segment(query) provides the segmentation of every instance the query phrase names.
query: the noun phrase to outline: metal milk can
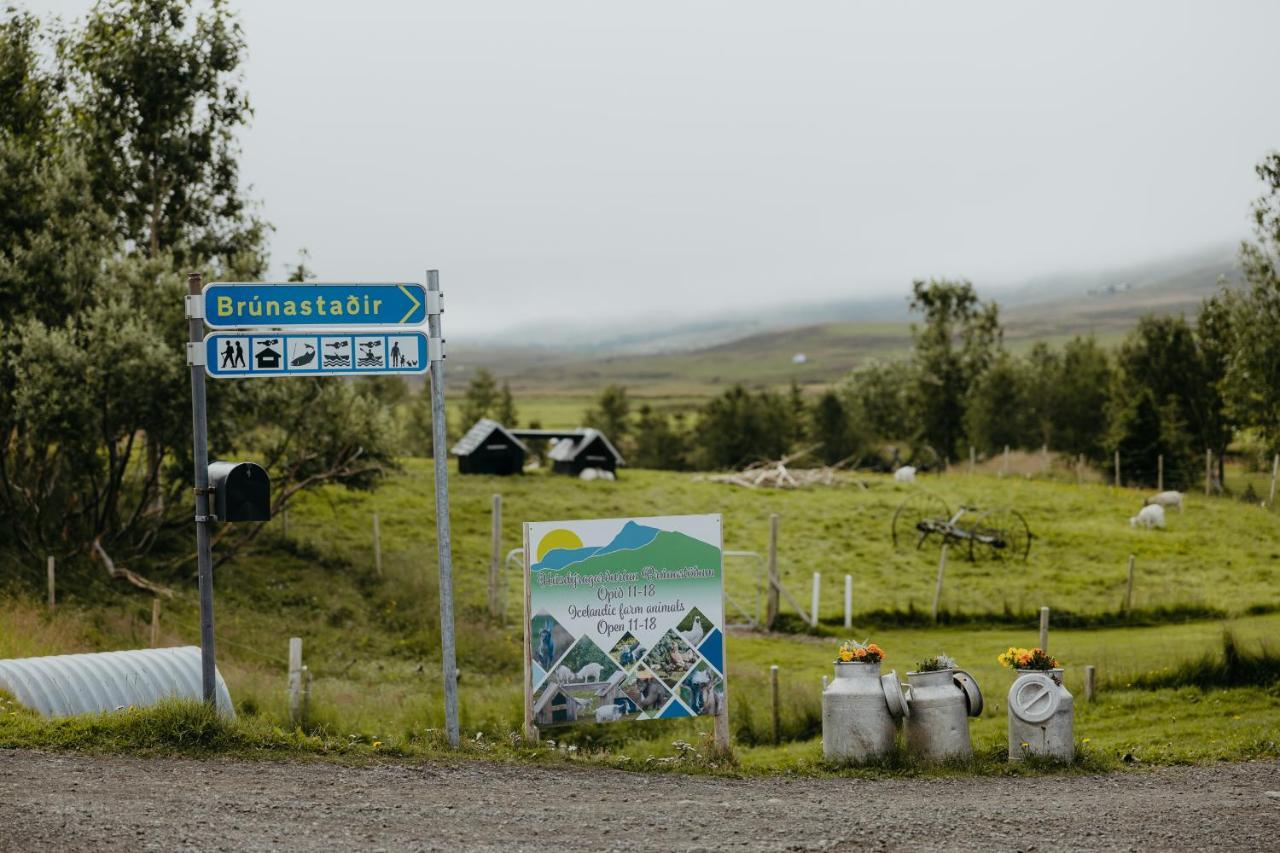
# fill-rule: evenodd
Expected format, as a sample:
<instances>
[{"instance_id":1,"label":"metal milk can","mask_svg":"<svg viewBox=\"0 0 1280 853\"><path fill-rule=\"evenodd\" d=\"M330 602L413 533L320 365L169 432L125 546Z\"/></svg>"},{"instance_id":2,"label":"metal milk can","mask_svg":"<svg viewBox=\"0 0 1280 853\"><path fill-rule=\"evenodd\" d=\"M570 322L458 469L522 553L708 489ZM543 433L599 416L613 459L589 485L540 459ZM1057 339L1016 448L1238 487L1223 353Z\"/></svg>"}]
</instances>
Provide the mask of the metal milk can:
<instances>
[{"instance_id":1,"label":"metal milk can","mask_svg":"<svg viewBox=\"0 0 1280 853\"><path fill-rule=\"evenodd\" d=\"M1073 721L1073 696L1063 685L1062 668L1044 671L1022 670L1010 689L1008 696L1008 755L1010 760L1019 760L1028 755L1042 756L1069 762L1074 756Z\"/></svg>"},{"instance_id":2,"label":"metal milk can","mask_svg":"<svg viewBox=\"0 0 1280 853\"><path fill-rule=\"evenodd\" d=\"M928 761L971 757L972 749L967 718L980 716L983 708L983 699L975 679L964 670L945 669L934 671L907 673L908 685L907 704L911 712L905 721L906 748L916 755Z\"/></svg>"},{"instance_id":3,"label":"metal milk can","mask_svg":"<svg viewBox=\"0 0 1280 853\"><path fill-rule=\"evenodd\" d=\"M864 762L888 754L893 748L896 732L896 720L909 712L895 672L881 676L879 663L836 662L835 677L822 695L824 758L834 761Z\"/></svg>"}]
</instances>

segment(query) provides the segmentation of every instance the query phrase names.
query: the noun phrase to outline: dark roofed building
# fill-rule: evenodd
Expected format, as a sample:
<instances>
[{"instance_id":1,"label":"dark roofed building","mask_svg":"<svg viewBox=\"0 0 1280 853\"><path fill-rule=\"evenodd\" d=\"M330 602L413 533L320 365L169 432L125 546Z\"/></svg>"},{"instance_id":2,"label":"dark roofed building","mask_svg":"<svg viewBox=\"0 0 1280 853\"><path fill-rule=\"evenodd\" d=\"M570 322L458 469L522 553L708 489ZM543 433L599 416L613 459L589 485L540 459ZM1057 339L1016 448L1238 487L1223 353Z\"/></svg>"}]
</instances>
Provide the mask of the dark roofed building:
<instances>
[{"instance_id":1,"label":"dark roofed building","mask_svg":"<svg viewBox=\"0 0 1280 853\"><path fill-rule=\"evenodd\" d=\"M625 460L603 433L590 427L572 430L513 430L512 434L524 439L537 438L553 439L553 443L547 455L555 472L578 476L584 469L591 468L615 472L619 466L625 466Z\"/></svg>"},{"instance_id":2,"label":"dark roofed building","mask_svg":"<svg viewBox=\"0 0 1280 853\"><path fill-rule=\"evenodd\" d=\"M528 448L521 440L500 424L491 419L483 418L476 423L451 450L452 454L458 457L459 474L485 474L506 475L522 473Z\"/></svg>"}]
</instances>

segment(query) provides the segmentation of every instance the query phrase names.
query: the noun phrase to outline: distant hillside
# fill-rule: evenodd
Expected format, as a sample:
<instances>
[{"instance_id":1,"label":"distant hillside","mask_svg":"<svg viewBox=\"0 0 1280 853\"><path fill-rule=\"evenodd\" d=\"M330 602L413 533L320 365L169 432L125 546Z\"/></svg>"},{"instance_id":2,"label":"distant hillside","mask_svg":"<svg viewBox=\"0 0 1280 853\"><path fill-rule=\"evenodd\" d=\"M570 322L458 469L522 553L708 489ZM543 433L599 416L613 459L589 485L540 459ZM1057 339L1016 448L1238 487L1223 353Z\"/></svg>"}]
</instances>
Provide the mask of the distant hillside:
<instances>
[{"instance_id":1,"label":"distant hillside","mask_svg":"<svg viewBox=\"0 0 1280 853\"><path fill-rule=\"evenodd\" d=\"M450 344L450 382L463 383L482 366L511 383L516 392L590 394L607 383L619 383L650 395L701 396L738 381L753 385L782 385L794 379L804 384L827 384L868 360L903 357L909 352L909 318L905 293L899 300L848 301L789 309L790 323L774 328L762 328L764 315L774 324L780 316L761 313L750 323L737 326L730 322L683 326L664 336L631 329L620 338L633 344L612 347L602 343L584 346L567 331L559 347L509 347L491 342ZM1000 302L1009 346L1017 352L1038 340L1061 341L1073 335L1093 333L1105 342L1117 341L1143 313L1195 313L1203 299L1218 290L1220 282L1239 282L1234 249L1221 248L1160 262L1106 272L1042 278L996 294L979 293ZM664 351L633 351L641 338L652 346L665 342ZM604 340L603 328L594 333Z\"/></svg>"}]
</instances>

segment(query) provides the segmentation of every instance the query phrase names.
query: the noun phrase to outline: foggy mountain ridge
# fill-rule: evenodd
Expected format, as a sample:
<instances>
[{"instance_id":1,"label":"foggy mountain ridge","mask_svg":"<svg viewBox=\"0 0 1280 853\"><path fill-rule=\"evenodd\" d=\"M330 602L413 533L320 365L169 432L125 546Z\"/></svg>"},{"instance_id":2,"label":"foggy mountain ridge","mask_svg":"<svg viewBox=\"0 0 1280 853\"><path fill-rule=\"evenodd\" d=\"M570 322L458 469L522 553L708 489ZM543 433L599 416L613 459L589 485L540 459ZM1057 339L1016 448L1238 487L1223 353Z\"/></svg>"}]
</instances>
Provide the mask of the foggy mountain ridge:
<instances>
[{"instance_id":1,"label":"foggy mountain ridge","mask_svg":"<svg viewBox=\"0 0 1280 853\"><path fill-rule=\"evenodd\" d=\"M908 281L901 295L829 300L726 311L718 317L704 317L671 323L670 314L678 312L678 299L673 299L670 313L630 319L599 317L592 320L516 325L499 334L454 337L466 349L517 349L546 358L555 354L599 357L682 352L716 347L749 337L799 327L831 323L910 323ZM1115 315L1127 321L1151 310L1193 311L1200 300L1216 291L1220 280L1239 281L1236 246L1218 245L1177 256L1102 270L1037 275L1007 286L975 284L980 298L997 300L1003 317L1014 323L1043 321L1045 314L1068 305L1075 316L1063 331L1088 331L1092 315Z\"/></svg>"}]
</instances>

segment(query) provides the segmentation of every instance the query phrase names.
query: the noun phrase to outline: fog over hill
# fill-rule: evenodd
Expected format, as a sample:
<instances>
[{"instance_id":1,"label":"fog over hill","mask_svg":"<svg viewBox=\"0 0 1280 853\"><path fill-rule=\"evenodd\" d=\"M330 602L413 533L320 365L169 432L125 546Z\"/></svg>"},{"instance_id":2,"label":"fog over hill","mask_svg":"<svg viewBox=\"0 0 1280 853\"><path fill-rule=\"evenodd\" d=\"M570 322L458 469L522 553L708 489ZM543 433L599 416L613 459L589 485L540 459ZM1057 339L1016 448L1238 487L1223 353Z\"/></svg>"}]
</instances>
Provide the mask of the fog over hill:
<instances>
[{"instance_id":1,"label":"fog over hill","mask_svg":"<svg viewBox=\"0 0 1280 853\"><path fill-rule=\"evenodd\" d=\"M757 306L734 305L716 316L682 314L678 293L659 294L660 309L647 316L621 319L611 316L606 306L590 313L590 319L513 325L502 334L460 338L453 341L459 353L517 349L540 363L570 357L635 356L696 351L793 328L836 323L906 324L911 320L908 308L910 282L903 282L900 296L837 300L793 304L781 299ZM1128 327L1138 316L1151 311L1194 312L1201 300L1215 291L1221 281L1234 282L1239 280L1235 246L1216 246L1169 258L1115 268L1041 275L994 285L973 281L981 297L998 301L1012 338L1094 331L1100 334Z\"/></svg>"}]
</instances>

